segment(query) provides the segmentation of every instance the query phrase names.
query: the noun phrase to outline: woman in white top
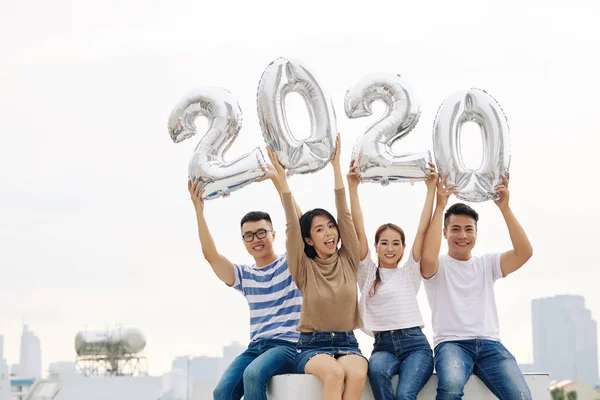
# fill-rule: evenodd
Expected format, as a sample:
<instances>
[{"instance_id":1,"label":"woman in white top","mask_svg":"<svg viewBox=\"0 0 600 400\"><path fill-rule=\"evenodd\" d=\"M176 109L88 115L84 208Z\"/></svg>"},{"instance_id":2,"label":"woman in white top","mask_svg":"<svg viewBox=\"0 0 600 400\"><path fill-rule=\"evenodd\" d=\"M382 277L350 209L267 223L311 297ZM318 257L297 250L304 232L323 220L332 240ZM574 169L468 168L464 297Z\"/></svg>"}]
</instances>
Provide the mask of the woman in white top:
<instances>
[{"instance_id":1,"label":"woman in white top","mask_svg":"<svg viewBox=\"0 0 600 400\"><path fill-rule=\"evenodd\" d=\"M438 178L434 165L430 163L430 175L426 181L427 193L416 236L412 247L403 266L399 267L399 263L404 258L406 245L404 232L399 226L390 223L382 225L375 234L375 248L377 255L377 264L371 259L358 194L359 179L357 173L357 168L352 161L347 175L352 217L360 245L360 262L358 270L358 283L361 294L359 305L365 331L376 338L369 362L368 377L376 400L401 399L415 399L433 372L433 357L430 345L422 332L423 322L416 298L421 282L420 261L423 241L431 219L436 186ZM392 376L399 373L399 381L395 395L392 386Z\"/></svg>"}]
</instances>

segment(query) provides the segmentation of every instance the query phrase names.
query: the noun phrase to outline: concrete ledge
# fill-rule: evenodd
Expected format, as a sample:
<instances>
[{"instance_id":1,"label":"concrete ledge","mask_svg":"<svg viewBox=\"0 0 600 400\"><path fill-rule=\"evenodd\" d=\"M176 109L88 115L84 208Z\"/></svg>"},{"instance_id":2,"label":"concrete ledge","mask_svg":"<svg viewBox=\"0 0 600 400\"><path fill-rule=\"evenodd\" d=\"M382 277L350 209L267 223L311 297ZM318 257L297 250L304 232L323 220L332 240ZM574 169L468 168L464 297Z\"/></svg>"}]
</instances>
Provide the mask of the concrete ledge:
<instances>
[{"instance_id":1,"label":"concrete ledge","mask_svg":"<svg viewBox=\"0 0 600 400\"><path fill-rule=\"evenodd\" d=\"M317 378L311 375L297 374L289 374L287 375L279 375L272 378L268 385L267 396L268 400L303 400L307 399L314 400L321 399L323 386L321 381ZM548 374L529 373L524 375L532 394L533 400L546 400L550 399L549 387L550 385L550 379ZM497 399L476 376L472 375L465 387L465 394L462 400L486 400ZM437 384L437 377L434 373L418 396L419 400L428 400L435 399ZM368 380L360 400L375 400ZM398 376L395 376L393 382L395 388L397 384Z\"/></svg>"}]
</instances>

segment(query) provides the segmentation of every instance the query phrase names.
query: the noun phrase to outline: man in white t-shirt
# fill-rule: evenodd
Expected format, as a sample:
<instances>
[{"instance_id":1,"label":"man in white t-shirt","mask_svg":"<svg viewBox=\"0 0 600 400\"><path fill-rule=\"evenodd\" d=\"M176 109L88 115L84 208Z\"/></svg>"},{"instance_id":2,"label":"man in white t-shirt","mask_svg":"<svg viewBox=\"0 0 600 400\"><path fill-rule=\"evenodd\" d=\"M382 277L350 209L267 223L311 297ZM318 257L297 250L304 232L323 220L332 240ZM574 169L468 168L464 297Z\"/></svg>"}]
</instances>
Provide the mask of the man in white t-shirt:
<instances>
[{"instance_id":1,"label":"man in white t-shirt","mask_svg":"<svg viewBox=\"0 0 600 400\"><path fill-rule=\"evenodd\" d=\"M446 186L446 177L438 185L436 208L424 242L421 267L425 288L432 313L435 353L434 363L438 377L437 400L462 399L464 386L472 373L478 376L490 390L501 400L509 399L530 400L531 394L514 357L500 342L498 318L493 287L496 280L518 270L533 255L532 247L523 229L512 212L509 203L508 178L502 177L503 183L495 188L500 200L495 201L505 220L513 246L510 251L474 257L471 252L476 242L478 215L471 207L458 202L446 210L443 220L443 235L448 244L448 255L439 255L442 235L442 216L450 195L456 191L453 185Z\"/></svg>"}]
</instances>

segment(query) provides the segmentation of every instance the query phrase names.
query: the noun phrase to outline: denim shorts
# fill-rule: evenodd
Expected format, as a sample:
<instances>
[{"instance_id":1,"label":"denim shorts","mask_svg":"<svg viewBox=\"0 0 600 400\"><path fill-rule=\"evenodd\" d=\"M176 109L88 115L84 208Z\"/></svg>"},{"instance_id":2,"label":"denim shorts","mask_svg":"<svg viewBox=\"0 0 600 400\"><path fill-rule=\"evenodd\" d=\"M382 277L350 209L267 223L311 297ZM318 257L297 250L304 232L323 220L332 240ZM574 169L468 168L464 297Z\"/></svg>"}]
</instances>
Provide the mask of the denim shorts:
<instances>
[{"instance_id":1,"label":"denim shorts","mask_svg":"<svg viewBox=\"0 0 600 400\"><path fill-rule=\"evenodd\" d=\"M296 348L296 364L298 373L305 373L305 365L311 358L319 354L327 354L335 358L346 355L358 355L366 359L362 354L358 346L358 342L355 337L353 332L301 332Z\"/></svg>"}]
</instances>

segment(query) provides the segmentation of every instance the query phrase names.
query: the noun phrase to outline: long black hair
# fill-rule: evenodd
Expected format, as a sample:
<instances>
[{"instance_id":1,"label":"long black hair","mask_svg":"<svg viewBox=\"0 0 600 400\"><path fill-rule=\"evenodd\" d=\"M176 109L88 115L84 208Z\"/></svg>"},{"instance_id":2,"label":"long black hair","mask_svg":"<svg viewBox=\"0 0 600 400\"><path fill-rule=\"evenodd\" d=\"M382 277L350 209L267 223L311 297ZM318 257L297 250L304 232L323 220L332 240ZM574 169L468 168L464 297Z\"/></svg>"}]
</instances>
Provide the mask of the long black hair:
<instances>
[{"instance_id":1,"label":"long black hair","mask_svg":"<svg viewBox=\"0 0 600 400\"><path fill-rule=\"evenodd\" d=\"M305 238L311 238L310 231L312 224L313 219L317 216L324 216L330 220L334 225L337 230L338 234L338 242L339 244L340 236L339 227L335 219L332 214L325 210L320 208L316 208L306 212L301 216L299 220L301 231L302 236L304 243L304 249L305 253L309 258L313 258L317 257L317 253L313 246L307 244Z\"/></svg>"}]
</instances>

